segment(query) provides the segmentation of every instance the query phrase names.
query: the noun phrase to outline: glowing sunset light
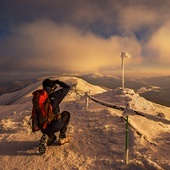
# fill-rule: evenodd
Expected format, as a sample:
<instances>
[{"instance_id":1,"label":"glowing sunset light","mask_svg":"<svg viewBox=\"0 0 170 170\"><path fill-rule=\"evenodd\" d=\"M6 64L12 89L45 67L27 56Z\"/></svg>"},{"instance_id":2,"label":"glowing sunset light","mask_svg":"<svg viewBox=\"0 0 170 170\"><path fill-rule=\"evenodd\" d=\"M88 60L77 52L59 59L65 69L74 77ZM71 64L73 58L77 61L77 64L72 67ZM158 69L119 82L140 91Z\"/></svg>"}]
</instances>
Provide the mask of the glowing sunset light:
<instances>
[{"instance_id":1,"label":"glowing sunset light","mask_svg":"<svg viewBox=\"0 0 170 170\"><path fill-rule=\"evenodd\" d=\"M5 73L10 74L14 72L22 73L37 72L74 72L78 73L93 72L112 72L120 70L120 62L118 58L122 49L126 49L133 56L133 62L126 60L127 73L140 73L144 72L165 73L170 73L170 52L168 44L170 44L170 35L169 8L167 8L170 2L165 0L164 3L160 3L159 0L154 1L154 5L150 2L145 0L137 3L135 0L131 0L128 4L117 0L108 1L103 4L97 0L91 1L89 0L85 1L81 0L77 2L59 1L43 1L43 3L39 3L39 0L26 2L17 0L11 4L4 1L1 3L2 9L0 12L0 19L1 23L0 32L0 58L0 70L1 74ZM6 66L10 63L10 68Z\"/></svg>"}]
</instances>

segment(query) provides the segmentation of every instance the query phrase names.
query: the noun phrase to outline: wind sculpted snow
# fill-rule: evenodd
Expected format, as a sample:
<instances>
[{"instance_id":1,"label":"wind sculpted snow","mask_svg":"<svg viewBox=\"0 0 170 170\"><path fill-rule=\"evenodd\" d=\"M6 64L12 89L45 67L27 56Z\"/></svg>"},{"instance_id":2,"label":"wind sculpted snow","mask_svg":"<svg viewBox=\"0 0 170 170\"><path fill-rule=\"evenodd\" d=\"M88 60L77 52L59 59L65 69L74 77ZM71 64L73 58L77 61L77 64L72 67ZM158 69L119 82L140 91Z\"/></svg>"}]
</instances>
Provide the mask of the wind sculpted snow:
<instances>
[{"instance_id":1,"label":"wind sculpted snow","mask_svg":"<svg viewBox=\"0 0 170 170\"><path fill-rule=\"evenodd\" d=\"M132 90L126 88L126 93L122 93L120 89L110 90L99 87L88 83L81 79L74 77L55 77L54 75L53 79L59 79L66 82L71 86L71 90L61 105L61 110L68 110L71 114L71 118L67 133L72 137L70 143L60 146L55 143L51 146L47 148L45 155L39 156L38 149L39 140L41 136L41 132L32 133L29 125L32 106L31 100L33 91L37 89L41 88L42 79L20 90L0 96L0 169L9 170L30 170L34 169L49 170L109 170L141 170L145 169L162 170L166 170L170 169L169 159L170 161L170 132L170 108L150 102L141 97ZM85 105L86 97L84 93L88 91L95 98L101 101L115 105L125 107L124 111L118 110L104 106L89 99L88 110L85 110ZM126 115L129 115L129 134L128 139L129 159L129 163L125 165L125 145L126 121L122 117L126 118ZM142 113L142 115L135 114L138 112Z\"/></svg>"}]
</instances>

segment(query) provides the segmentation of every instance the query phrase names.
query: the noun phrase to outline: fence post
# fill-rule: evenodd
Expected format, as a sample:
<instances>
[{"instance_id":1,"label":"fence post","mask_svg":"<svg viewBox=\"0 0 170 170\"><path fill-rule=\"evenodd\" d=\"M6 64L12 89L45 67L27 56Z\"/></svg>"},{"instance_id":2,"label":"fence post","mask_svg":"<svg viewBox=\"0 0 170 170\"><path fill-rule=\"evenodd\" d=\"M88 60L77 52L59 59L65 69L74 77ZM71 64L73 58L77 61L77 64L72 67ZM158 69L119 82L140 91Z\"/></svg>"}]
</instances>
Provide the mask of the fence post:
<instances>
[{"instance_id":1,"label":"fence post","mask_svg":"<svg viewBox=\"0 0 170 170\"><path fill-rule=\"evenodd\" d=\"M128 151L129 153L128 146L128 116L127 114L126 123L126 138L125 147L126 155L125 162L126 166L128 163L128 153L129 155Z\"/></svg>"},{"instance_id":2,"label":"fence post","mask_svg":"<svg viewBox=\"0 0 170 170\"><path fill-rule=\"evenodd\" d=\"M85 111L88 112L89 99L86 91L85 96L86 96L85 99Z\"/></svg>"},{"instance_id":3,"label":"fence post","mask_svg":"<svg viewBox=\"0 0 170 170\"><path fill-rule=\"evenodd\" d=\"M78 97L78 92L77 94L78 90L76 85L75 87L76 99L76 100L80 99Z\"/></svg>"}]
</instances>

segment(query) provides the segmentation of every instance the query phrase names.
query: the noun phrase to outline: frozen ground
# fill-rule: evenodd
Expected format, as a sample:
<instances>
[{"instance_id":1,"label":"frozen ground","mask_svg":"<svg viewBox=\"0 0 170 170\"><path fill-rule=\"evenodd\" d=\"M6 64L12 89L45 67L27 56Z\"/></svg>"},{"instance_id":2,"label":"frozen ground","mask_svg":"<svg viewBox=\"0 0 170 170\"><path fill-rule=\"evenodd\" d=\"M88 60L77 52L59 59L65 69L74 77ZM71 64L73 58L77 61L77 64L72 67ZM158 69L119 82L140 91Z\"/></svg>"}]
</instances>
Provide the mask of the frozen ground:
<instances>
[{"instance_id":1,"label":"frozen ground","mask_svg":"<svg viewBox=\"0 0 170 170\"><path fill-rule=\"evenodd\" d=\"M68 133L72 138L71 142L60 147L55 143L51 146L47 148L45 155L39 156L38 149L39 140L41 136L41 132L32 133L29 123L32 106L31 100L33 91L37 89L41 88L42 79L18 91L6 94L0 95L0 169L9 170L30 170L34 169L49 170L108 170L166 170L170 169L170 108L150 102L141 97L132 90L127 89L127 93L122 94L120 89L110 90L95 86L75 77L52 77L66 82L71 86L71 90L61 105L61 110L68 110L71 114L71 118L68 130ZM89 100L88 111L85 110L85 106L86 97L83 95L90 90L90 95L101 101L126 108L124 111L119 110L107 107L93 101ZM128 140L129 158L129 163L125 165L125 145L126 123L121 117L129 114L129 123L130 123ZM134 110L143 114L144 116L136 114Z\"/></svg>"}]
</instances>

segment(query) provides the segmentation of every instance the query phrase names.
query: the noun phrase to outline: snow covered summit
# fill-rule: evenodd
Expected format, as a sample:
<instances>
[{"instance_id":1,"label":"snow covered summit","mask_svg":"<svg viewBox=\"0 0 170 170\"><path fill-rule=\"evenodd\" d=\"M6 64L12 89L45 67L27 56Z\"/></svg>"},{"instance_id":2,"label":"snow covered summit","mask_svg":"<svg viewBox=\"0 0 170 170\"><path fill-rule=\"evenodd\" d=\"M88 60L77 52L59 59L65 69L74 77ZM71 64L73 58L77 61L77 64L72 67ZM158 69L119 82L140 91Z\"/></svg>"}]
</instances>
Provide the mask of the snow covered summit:
<instances>
[{"instance_id":1,"label":"snow covered summit","mask_svg":"<svg viewBox=\"0 0 170 170\"><path fill-rule=\"evenodd\" d=\"M124 170L139 169L170 169L169 159L170 155L169 144L170 138L170 108L150 102L142 97L131 89L127 89L126 93L121 93L120 89L111 90L90 84L83 80L75 77L63 76L53 76L52 79L59 79L66 82L71 86L71 90L61 105L61 110L68 110L71 114L71 120L69 126L68 133L72 136L72 141L68 144L59 147L55 143L47 149L47 153L43 156L39 156L37 147L41 136L41 132L32 133L29 123L31 113L32 105L31 101L32 97L32 92L37 89L41 88L42 79L20 90L0 96L0 153L0 168L3 169L51 169L83 170L90 169L95 170L106 169L110 170L120 169ZM122 116L125 117L129 114L129 141L128 145L129 151L129 164L125 166L125 128L126 122L121 119ZM97 100L107 104L122 107L124 110L115 109L93 101L89 99L88 110L86 110L86 103L87 99L86 92L91 96Z\"/></svg>"}]
</instances>

